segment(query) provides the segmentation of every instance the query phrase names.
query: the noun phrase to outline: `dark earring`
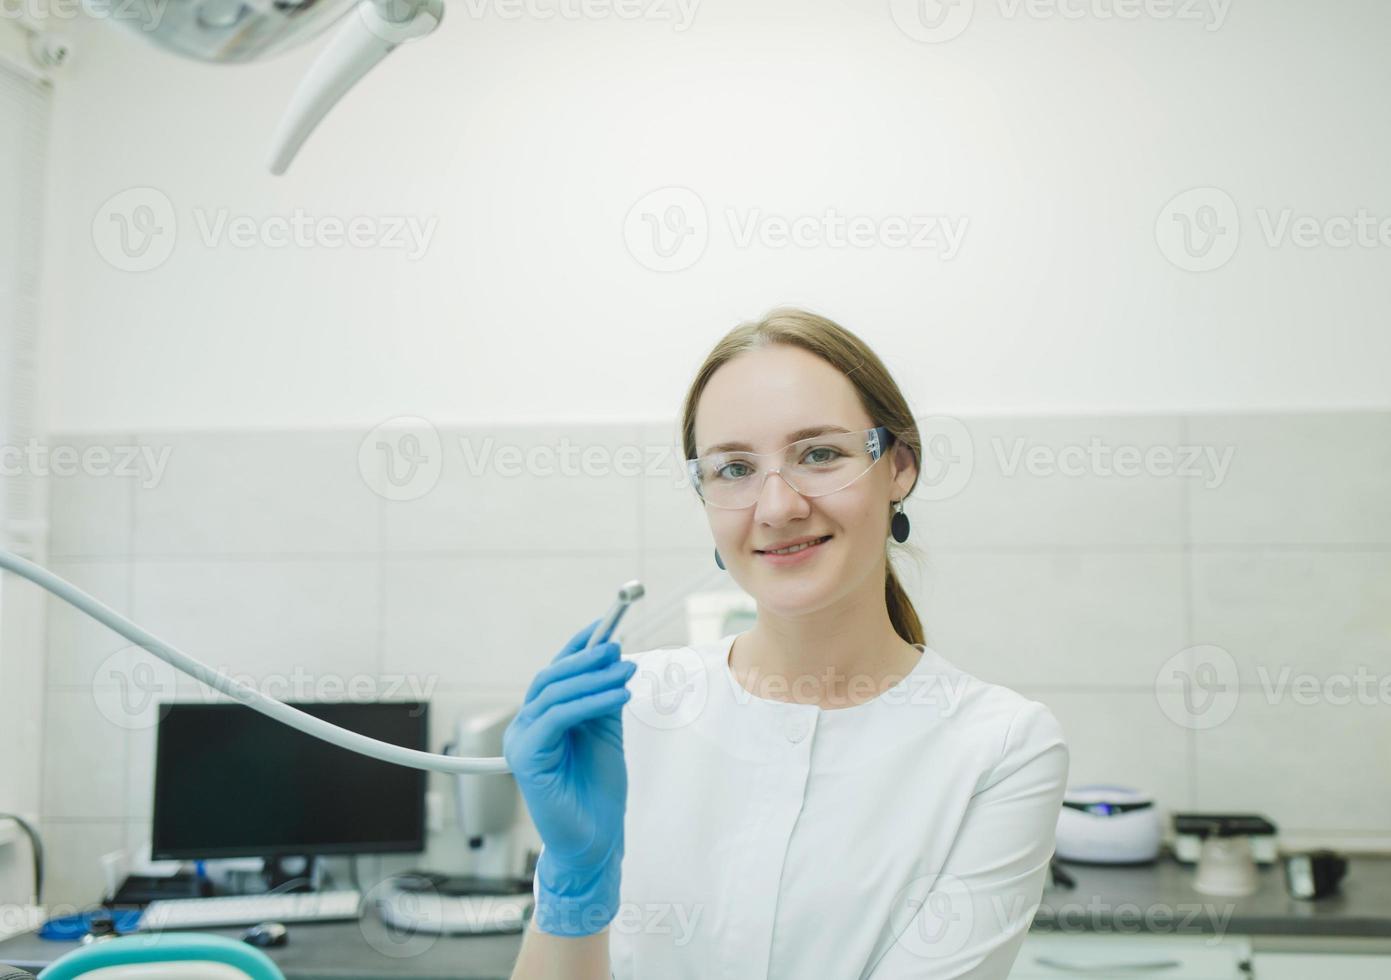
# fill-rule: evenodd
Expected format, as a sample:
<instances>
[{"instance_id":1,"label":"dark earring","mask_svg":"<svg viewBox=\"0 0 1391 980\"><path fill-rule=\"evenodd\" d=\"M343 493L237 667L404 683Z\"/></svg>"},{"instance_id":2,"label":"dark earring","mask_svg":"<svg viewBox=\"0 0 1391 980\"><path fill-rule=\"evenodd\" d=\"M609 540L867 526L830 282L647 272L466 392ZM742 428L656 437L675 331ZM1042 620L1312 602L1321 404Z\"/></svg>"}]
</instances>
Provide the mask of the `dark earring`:
<instances>
[{"instance_id":1,"label":"dark earring","mask_svg":"<svg viewBox=\"0 0 1391 980\"><path fill-rule=\"evenodd\" d=\"M717 547L714 552L715 561L717 565L720 569L724 570L726 566L724 564L719 553Z\"/></svg>"},{"instance_id":2,"label":"dark earring","mask_svg":"<svg viewBox=\"0 0 1391 980\"><path fill-rule=\"evenodd\" d=\"M896 509L891 521L891 532L895 541L902 543L909 537L910 523L906 513L904 513L902 501L894 501Z\"/></svg>"}]
</instances>

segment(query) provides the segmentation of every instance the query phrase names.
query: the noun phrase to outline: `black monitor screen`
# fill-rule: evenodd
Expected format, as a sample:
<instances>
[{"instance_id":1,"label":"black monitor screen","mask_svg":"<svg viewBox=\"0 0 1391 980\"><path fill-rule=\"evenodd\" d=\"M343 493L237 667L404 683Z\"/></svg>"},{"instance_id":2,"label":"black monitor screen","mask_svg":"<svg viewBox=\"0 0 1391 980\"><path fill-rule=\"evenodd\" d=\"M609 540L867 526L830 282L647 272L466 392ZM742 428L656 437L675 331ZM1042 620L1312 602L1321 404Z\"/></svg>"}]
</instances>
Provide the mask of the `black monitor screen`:
<instances>
[{"instance_id":1,"label":"black monitor screen","mask_svg":"<svg viewBox=\"0 0 1391 980\"><path fill-rule=\"evenodd\" d=\"M425 772L367 758L301 732L239 703L162 705L157 734L152 853L155 860L344 853L419 852L425 850ZM427 701L356 703L298 703L293 706L336 725L399 746L426 751L428 740L428 705Z\"/></svg>"}]
</instances>

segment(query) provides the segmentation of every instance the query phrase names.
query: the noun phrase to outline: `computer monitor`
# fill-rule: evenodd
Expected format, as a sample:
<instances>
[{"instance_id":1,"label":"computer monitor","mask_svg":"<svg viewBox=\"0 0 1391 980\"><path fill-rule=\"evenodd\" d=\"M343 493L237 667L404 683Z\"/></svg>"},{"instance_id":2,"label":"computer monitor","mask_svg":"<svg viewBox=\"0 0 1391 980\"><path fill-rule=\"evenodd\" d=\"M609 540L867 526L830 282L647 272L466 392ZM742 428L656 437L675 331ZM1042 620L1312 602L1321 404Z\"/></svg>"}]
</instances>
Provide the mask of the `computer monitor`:
<instances>
[{"instance_id":1,"label":"computer monitor","mask_svg":"<svg viewBox=\"0 0 1391 980\"><path fill-rule=\"evenodd\" d=\"M187 859L374 853L422 852L425 847L425 772L367 758L287 726L237 702L161 704L157 736L152 838L153 859ZM354 703L294 703L294 707L339 726L390 743L419 750L428 749L428 701Z\"/></svg>"}]
</instances>

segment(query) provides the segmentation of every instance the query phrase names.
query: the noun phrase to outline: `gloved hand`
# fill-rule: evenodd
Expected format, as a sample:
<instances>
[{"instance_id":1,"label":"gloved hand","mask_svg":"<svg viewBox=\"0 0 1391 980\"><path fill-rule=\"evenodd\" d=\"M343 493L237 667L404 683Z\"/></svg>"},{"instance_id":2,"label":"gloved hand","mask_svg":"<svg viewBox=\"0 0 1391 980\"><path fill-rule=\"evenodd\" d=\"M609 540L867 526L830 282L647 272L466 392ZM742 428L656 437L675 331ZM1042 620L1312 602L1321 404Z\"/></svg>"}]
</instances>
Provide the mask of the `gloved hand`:
<instances>
[{"instance_id":1,"label":"gloved hand","mask_svg":"<svg viewBox=\"0 0 1391 980\"><path fill-rule=\"evenodd\" d=\"M637 664L621 660L619 643L607 641L583 650L599 619L573 637L549 665L538 672L526 694L522 707L504 733L503 752L544 845L537 861L534 922L540 930L557 935L580 936L600 932L617 914L628 777L623 752L621 709L631 695L625 686Z\"/></svg>"}]
</instances>

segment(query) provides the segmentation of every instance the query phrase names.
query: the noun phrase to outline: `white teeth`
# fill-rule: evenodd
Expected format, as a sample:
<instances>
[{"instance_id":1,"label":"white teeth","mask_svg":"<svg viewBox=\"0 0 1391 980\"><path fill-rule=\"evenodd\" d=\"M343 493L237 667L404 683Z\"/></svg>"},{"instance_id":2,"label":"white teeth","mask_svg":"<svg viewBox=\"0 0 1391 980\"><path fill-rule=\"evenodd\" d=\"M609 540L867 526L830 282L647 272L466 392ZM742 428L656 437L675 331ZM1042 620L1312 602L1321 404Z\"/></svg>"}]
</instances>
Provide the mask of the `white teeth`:
<instances>
[{"instance_id":1,"label":"white teeth","mask_svg":"<svg viewBox=\"0 0 1391 980\"><path fill-rule=\"evenodd\" d=\"M764 552L766 553L782 555L794 553L798 552L819 543L825 539L818 539L815 541L807 542L784 549Z\"/></svg>"}]
</instances>

